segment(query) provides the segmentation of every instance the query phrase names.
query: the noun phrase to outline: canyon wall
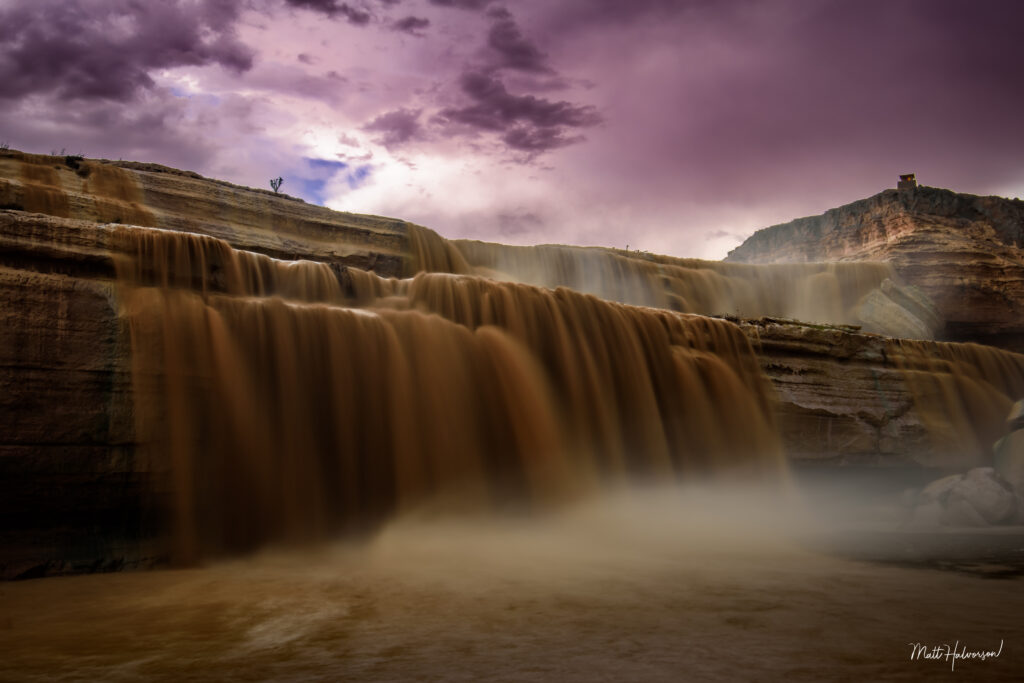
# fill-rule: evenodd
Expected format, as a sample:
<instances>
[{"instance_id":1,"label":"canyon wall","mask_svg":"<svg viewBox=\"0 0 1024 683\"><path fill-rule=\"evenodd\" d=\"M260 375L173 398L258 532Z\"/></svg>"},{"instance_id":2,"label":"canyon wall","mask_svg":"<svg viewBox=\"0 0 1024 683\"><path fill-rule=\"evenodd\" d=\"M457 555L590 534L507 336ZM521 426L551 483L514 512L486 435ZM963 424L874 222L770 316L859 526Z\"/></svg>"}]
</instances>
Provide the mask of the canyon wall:
<instances>
[{"instance_id":1,"label":"canyon wall","mask_svg":"<svg viewBox=\"0 0 1024 683\"><path fill-rule=\"evenodd\" d=\"M207 294L228 292L234 276L225 259L208 254L239 250L287 261L306 260L326 266L315 271L332 275L340 293L352 305L411 306L470 326L473 307L458 303L472 291L491 301L509 295L469 273L511 268L509 256L494 256L494 249L447 242L427 229L393 219L339 213L264 191L242 188L162 167L0 152L0 392L0 577L9 578L143 566L168 559L167 510L173 506L167 463L139 445L137 383L133 381L130 323L117 271L124 258L138 259L154 228L223 239L223 247L192 249L190 240L173 240L161 258L192 264L163 272L163 285ZM823 325L768 317L739 318L746 311L702 311L727 316L712 327L737 331L754 346L785 452L792 461L838 466L955 468L987 458L988 423L981 419L948 439L940 424L963 422L963 384L992 400L991 414L1003 409L1007 394L1024 390L1024 357L1003 353L993 361L982 352L958 356L944 345L924 342L910 348L835 320ZM777 282L786 300L785 278L742 265L720 266L597 249L601 262L640 274L638 290L597 291L603 298L684 311L693 304L668 297L688 286L693 301L714 288L697 289L688 278L709 278L719 284L738 274L730 304L750 300L749 281ZM863 281L843 274L869 272L865 293L884 283L888 266L834 268L811 264L800 277L825 276L836 288ZM406 291L415 281L394 279L423 271L459 274L433 298L410 303ZM671 321L673 314L626 306L628 318ZM283 265L266 260L249 272L262 283ZM130 277L155 282L161 266L151 265ZM907 379L917 375L939 378L934 388ZM1010 386L996 386L999 373L1012 377ZM531 284L552 287L575 283L554 281ZM606 276L594 280L596 288L609 286ZM666 297L662 300L630 300L630 296ZM529 281L503 272L496 278ZM935 396L950 399L937 408Z\"/></svg>"},{"instance_id":2,"label":"canyon wall","mask_svg":"<svg viewBox=\"0 0 1024 683\"><path fill-rule=\"evenodd\" d=\"M726 260L733 263L772 264L824 261L869 261L890 263L903 280L923 290L936 305L944 324L937 337L949 341L973 341L1024 352L1024 200L995 197L979 197L926 186L907 190L886 190L872 197L810 217L802 218L758 231L730 253Z\"/></svg>"}]
</instances>

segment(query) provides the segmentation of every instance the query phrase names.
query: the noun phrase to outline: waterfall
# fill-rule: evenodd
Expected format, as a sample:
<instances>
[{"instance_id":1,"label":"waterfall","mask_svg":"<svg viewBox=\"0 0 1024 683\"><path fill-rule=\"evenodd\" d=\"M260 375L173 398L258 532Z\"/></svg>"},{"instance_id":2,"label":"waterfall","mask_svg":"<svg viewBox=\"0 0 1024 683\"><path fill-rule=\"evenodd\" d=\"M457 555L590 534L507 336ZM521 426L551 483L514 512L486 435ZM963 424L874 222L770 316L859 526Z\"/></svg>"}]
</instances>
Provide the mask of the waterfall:
<instances>
[{"instance_id":1,"label":"waterfall","mask_svg":"<svg viewBox=\"0 0 1024 683\"><path fill-rule=\"evenodd\" d=\"M715 476L785 479L785 466L766 385L746 336L728 321L615 303L564 288L550 289L465 275L423 272L408 280L384 279L371 273L306 261L284 262L234 249L219 239L193 234L122 227L114 231L121 314L130 332L137 440L151 462L165 464L173 502L174 557L180 561L252 549L268 541L306 541L368 528L394 514L428 504L459 511L546 507L621 483Z\"/></svg>"}]
</instances>

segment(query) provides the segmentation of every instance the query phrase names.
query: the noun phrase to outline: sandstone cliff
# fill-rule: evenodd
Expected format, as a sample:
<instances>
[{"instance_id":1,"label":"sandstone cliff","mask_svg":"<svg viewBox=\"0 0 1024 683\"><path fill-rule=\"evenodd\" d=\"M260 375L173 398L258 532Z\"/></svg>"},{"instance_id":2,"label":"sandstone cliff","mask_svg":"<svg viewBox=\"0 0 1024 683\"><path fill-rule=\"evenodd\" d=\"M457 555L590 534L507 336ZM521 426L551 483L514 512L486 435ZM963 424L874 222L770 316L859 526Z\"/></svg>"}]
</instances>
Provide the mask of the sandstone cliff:
<instances>
[{"instance_id":1,"label":"sandstone cliff","mask_svg":"<svg viewBox=\"0 0 1024 683\"><path fill-rule=\"evenodd\" d=\"M0 151L0 209L88 221L95 224L127 224L209 235L221 238L242 249L282 259L306 258L350 265L386 275L400 276L408 270L404 258L410 253L407 223L402 220L337 212L283 194L232 185L190 173L153 164L32 155L10 150ZM60 239L60 230L42 229L49 239ZM103 249L102 240L93 246Z\"/></svg>"},{"instance_id":2,"label":"sandstone cliff","mask_svg":"<svg viewBox=\"0 0 1024 683\"><path fill-rule=\"evenodd\" d=\"M1024 200L967 195L930 187L920 187L910 190L886 190L875 196L813 216L759 230L728 255L726 261L740 263L797 263L811 261L882 261L890 263L904 280L921 288L935 303L944 322L939 338L954 341L973 341L1021 351L1024 347Z\"/></svg>"},{"instance_id":3,"label":"sandstone cliff","mask_svg":"<svg viewBox=\"0 0 1024 683\"><path fill-rule=\"evenodd\" d=\"M235 248L287 260L304 259L328 264L349 296L372 290L386 295L386 282L365 273L394 278L417 271L469 272L472 266L458 249L429 231L395 219L338 213L268 192L243 188L156 166L2 153L0 161L0 315L0 579L147 565L165 559L166 462L151 461L139 447L135 426L128 335L118 300L115 263L127 243L116 238L122 224L204 234L222 239ZM961 443L937 439L913 383L907 381L907 362L889 340L843 326L802 324L776 319L735 321L759 350L758 360L777 397L775 412L786 451L795 461L941 468L984 458L984 428ZM201 272L175 275L216 289L226 276L208 262Z\"/></svg>"}]
</instances>

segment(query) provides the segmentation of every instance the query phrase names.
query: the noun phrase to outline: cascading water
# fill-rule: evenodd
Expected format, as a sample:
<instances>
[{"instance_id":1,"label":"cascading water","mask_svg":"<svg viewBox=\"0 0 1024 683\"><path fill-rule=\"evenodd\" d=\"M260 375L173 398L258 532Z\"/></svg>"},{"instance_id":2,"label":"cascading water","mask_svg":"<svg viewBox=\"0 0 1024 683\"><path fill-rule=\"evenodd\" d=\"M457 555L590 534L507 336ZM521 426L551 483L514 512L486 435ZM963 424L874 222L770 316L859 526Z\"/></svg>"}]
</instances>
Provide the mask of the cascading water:
<instances>
[{"instance_id":1,"label":"cascading water","mask_svg":"<svg viewBox=\"0 0 1024 683\"><path fill-rule=\"evenodd\" d=\"M916 408L931 438L935 462L955 469L991 464L993 443L1004 434L1005 418L1014 402L1024 396L1024 355L976 344L925 343L911 340L890 340L887 353L901 371Z\"/></svg>"},{"instance_id":2,"label":"cascading water","mask_svg":"<svg viewBox=\"0 0 1024 683\"><path fill-rule=\"evenodd\" d=\"M929 319L931 303L919 291L898 289L892 282L898 279L890 264L882 262L846 262L749 265L676 258L603 249L549 245L521 247L465 240L450 243L423 228L412 246L416 261L442 270L453 259L444 257L453 243L464 258L467 268L494 278L515 280L543 287L567 287L614 301L708 315L768 316L797 319L817 324L865 323L857 315L865 299L890 297L925 318L924 333L942 321ZM1024 355L976 344L951 344L910 339L891 339L887 344L889 360L901 370L916 411L931 439L930 463L954 469L991 463L992 445L1003 433L1005 415L1014 401L1024 397ZM868 321L867 331L889 335L885 320Z\"/></svg>"},{"instance_id":3,"label":"cascading water","mask_svg":"<svg viewBox=\"0 0 1024 683\"><path fill-rule=\"evenodd\" d=\"M410 280L384 280L366 272L309 262L283 262L236 250L216 239L184 233L126 228L115 233L122 310L131 334L138 439L155 462L170 463L175 501L175 557L182 561L255 547L269 540L309 540L360 527L426 502L473 510L520 503L547 505L595 488L631 480L662 480L735 471L781 479L785 469L764 382L745 335L726 321L611 303L566 289L548 290L473 276L423 273Z\"/></svg>"},{"instance_id":4,"label":"cascading water","mask_svg":"<svg viewBox=\"0 0 1024 683\"><path fill-rule=\"evenodd\" d=\"M600 248L588 248L553 245L519 247L463 240L454 243L469 264L494 277L546 287L564 286L609 300L705 315L731 315L750 318L768 316L832 324L858 324L854 309L864 296L895 276L893 269L883 262L814 263L764 265L749 265L626 253ZM443 271L444 259L420 257L422 263L435 264ZM430 246L428 253L442 253L439 246Z\"/></svg>"},{"instance_id":5,"label":"cascading water","mask_svg":"<svg viewBox=\"0 0 1024 683\"><path fill-rule=\"evenodd\" d=\"M428 230L390 222L371 241L374 259L356 252L367 235L323 229L299 203L190 178L184 196L168 192L169 178L147 184L144 203L135 177L119 171L72 172L60 165L60 178L43 168L0 184L1 203L81 220L41 225L33 236L45 249L55 225L113 236L120 310L131 336L137 447L109 451L121 466L146 474L166 469L176 560L187 561L372 528L370 541L278 549L187 571L127 572L5 584L0 605L0 678L5 680L274 679L374 680L445 679L788 680L924 678L942 674L949 661L907 660L907 643L947 644L1001 652L995 659L956 662L956 676L1017 681L1020 602L1010 584L947 571L841 560L807 548L805 536L827 525L827 507L789 509L786 498L743 483L700 481L702 476L787 481L767 392L747 340L733 324L678 311L850 323L850 304L885 285L886 265L732 267L642 255L558 247L501 250L447 242ZM977 346L872 340L872 368L900 367L913 405L891 386L898 428L928 426L940 451L982 462L1009 400L1021 397L1022 357ZM256 239L238 242L274 254L292 254L291 237L342 241L308 255L365 264L395 274L408 251L407 279L384 279L366 271L308 262L282 262L240 251L209 237L103 225L113 221ZM1005 577L1021 546L1011 528L971 534L969 572ZM859 343L847 330L811 330L818 325L785 325L760 362L801 352L802 336ZM926 535L893 524L908 544L851 551L855 558L907 560ZM106 313L105 260L90 252L96 309ZM543 507L544 515L483 515L483 510ZM425 506L471 514L404 515ZM671 486L616 487L624 482L673 482ZM794 371L814 372L815 350ZM882 396L863 393L868 417ZM840 349L826 360L834 369L848 358ZM58 467L83 476L63 452ZM945 549L958 535L934 534ZM348 215L343 230L364 220Z\"/></svg>"}]
</instances>

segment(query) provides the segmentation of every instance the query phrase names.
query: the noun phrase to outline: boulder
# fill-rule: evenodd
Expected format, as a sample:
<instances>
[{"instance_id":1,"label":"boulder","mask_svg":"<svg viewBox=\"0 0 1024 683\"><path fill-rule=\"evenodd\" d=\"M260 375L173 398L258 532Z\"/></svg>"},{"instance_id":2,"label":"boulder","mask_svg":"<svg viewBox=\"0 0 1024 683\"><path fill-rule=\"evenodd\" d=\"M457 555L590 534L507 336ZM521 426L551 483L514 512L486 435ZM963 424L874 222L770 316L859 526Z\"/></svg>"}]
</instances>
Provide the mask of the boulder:
<instances>
[{"instance_id":1,"label":"boulder","mask_svg":"<svg viewBox=\"0 0 1024 683\"><path fill-rule=\"evenodd\" d=\"M976 527L1020 523L1022 508L1022 499L1012 486L993 467L973 468L965 474L952 475L932 482L919 495L912 516L912 524L920 526L931 526L935 525Z\"/></svg>"},{"instance_id":2,"label":"boulder","mask_svg":"<svg viewBox=\"0 0 1024 683\"><path fill-rule=\"evenodd\" d=\"M969 501L963 498L949 499L940 516L940 523L945 526L960 527L986 527L991 525Z\"/></svg>"},{"instance_id":3,"label":"boulder","mask_svg":"<svg viewBox=\"0 0 1024 683\"><path fill-rule=\"evenodd\" d=\"M918 505L934 503L944 504L949 493L964 478L964 474L955 474L936 480L925 487L918 496Z\"/></svg>"},{"instance_id":4,"label":"boulder","mask_svg":"<svg viewBox=\"0 0 1024 683\"><path fill-rule=\"evenodd\" d=\"M973 518L970 508L987 524L1009 523L1015 521L1017 510L1017 498L1013 486L991 467L972 469L959 481L950 488L946 502L948 524L953 524L962 519L965 523Z\"/></svg>"}]
</instances>

